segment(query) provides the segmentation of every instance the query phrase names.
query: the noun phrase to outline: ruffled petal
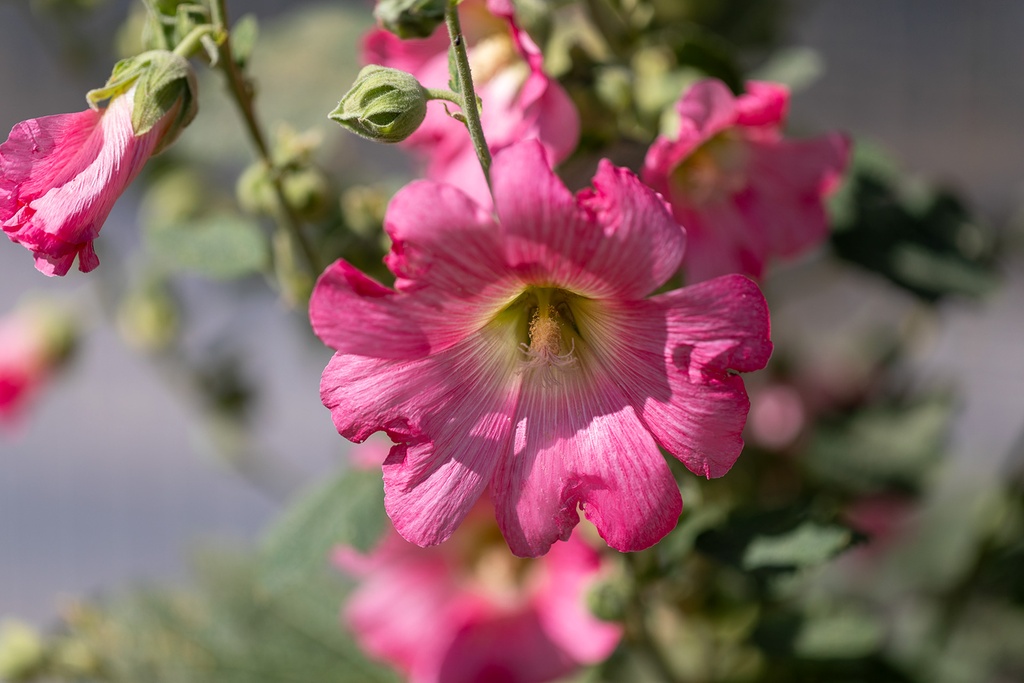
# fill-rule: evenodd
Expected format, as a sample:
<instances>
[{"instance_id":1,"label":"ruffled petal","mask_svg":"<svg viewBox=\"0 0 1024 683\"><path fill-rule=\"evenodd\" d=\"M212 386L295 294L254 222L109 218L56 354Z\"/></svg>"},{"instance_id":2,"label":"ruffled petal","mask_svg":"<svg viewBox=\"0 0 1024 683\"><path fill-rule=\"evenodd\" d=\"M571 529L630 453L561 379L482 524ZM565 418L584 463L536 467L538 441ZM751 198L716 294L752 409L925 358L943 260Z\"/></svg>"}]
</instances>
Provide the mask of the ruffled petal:
<instances>
[{"instance_id":1,"label":"ruffled petal","mask_svg":"<svg viewBox=\"0 0 1024 683\"><path fill-rule=\"evenodd\" d=\"M789 97L789 91L787 87L778 83L762 81L750 81L745 84L746 92L737 98L735 108L735 125L754 127L781 126L788 114Z\"/></svg>"},{"instance_id":2,"label":"ruffled petal","mask_svg":"<svg viewBox=\"0 0 1024 683\"><path fill-rule=\"evenodd\" d=\"M517 415L514 451L503 459L495 475L491 490L500 527L513 553L522 557L543 555L555 540L566 540L579 520L577 508L581 508L611 548L629 552L652 546L675 526L682 504L676 483L650 434L637 417L622 391L614 384L606 370L581 360L550 381L525 373Z\"/></svg>"},{"instance_id":3,"label":"ruffled petal","mask_svg":"<svg viewBox=\"0 0 1024 683\"><path fill-rule=\"evenodd\" d=\"M407 436L391 434L398 442L384 464L385 507L397 531L407 540L422 546L439 544L450 536L488 485L501 457L511 449L513 419L518 399L519 375L514 364L519 359L508 356L507 342L498 335L489 340L490 330L437 356L434 367L422 367L422 374L434 374L421 379L418 372L415 402L419 420Z\"/></svg>"},{"instance_id":4,"label":"ruffled petal","mask_svg":"<svg viewBox=\"0 0 1024 683\"><path fill-rule=\"evenodd\" d=\"M772 352L767 306L756 284L744 276L729 275L664 294L644 302L618 307L592 326L601 342L594 345L603 363L608 365L639 413L644 423L660 444L695 473L710 477L722 476L733 464L744 446L741 435L750 405L741 378L732 373L758 370L765 366Z\"/></svg>"},{"instance_id":5,"label":"ruffled petal","mask_svg":"<svg viewBox=\"0 0 1024 683\"><path fill-rule=\"evenodd\" d=\"M849 142L842 134L829 134L813 139L762 144L753 143L749 171L751 187L749 211L751 220L757 224L767 243L766 247L779 256L795 255L823 242L828 236L828 221L823 199L838 183L849 159Z\"/></svg>"},{"instance_id":6,"label":"ruffled petal","mask_svg":"<svg viewBox=\"0 0 1024 683\"><path fill-rule=\"evenodd\" d=\"M594 298L615 297L640 298L660 286L677 269L683 253L685 239L664 201L626 170L603 160L594 179L594 189L581 192L575 199L550 169L541 146L533 141L512 146L495 157L492 173L496 208L505 238L507 261L529 282L559 286Z\"/></svg>"}]
</instances>

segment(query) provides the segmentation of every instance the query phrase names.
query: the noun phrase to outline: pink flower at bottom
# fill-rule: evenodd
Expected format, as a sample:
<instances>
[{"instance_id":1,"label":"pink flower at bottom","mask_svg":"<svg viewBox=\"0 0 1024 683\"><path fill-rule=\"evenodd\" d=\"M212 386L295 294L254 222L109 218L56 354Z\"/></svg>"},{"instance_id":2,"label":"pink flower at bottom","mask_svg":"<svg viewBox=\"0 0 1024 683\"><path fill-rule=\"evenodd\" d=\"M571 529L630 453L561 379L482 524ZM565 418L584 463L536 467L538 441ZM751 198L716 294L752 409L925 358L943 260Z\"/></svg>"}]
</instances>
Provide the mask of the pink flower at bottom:
<instances>
[{"instance_id":1,"label":"pink flower at bottom","mask_svg":"<svg viewBox=\"0 0 1024 683\"><path fill-rule=\"evenodd\" d=\"M743 273L759 279L767 262L775 257L794 257L822 243L829 234L823 198L836 187L849 159L849 141L838 132L806 140L783 140L782 133L790 95L783 85L765 82L748 82L746 94L735 97L720 80L704 80L691 87L676 104L681 120L677 139L659 137L648 150L643 171L644 181L668 199L676 219L687 230L688 250L684 263L688 281L697 282L728 273Z\"/></svg>"},{"instance_id":2,"label":"pink flower at bottom","mask_svg":"<svg viewBox=\"0 0 1024 683\"><path fill-rule=\"evenodd\" d=\"M15 124L7 141L0 145L0 226L11 240L30 249L35 256L36 268L47 275L66 275L77 256L81 272L90 272L100 263L92 245L115 202L140 171L165 133L165 125L157 125L141 136L134 135L132 119L134 93L133 89L114 98L105 109L48 116ZM178 113L174 111L164 117L169 123Z\"/></svg>"},{"instance_id":3,"label":"pink flower at bottom","mask_svg":"<svg viewBox=\"0 0 1024 683\"><path fill-rule=\"evenodd\" d=\"M515 555L544 554L555 540L568 538L582 510L611 547L627 552L652 546L674 527L681 509L681 495L659 445L701 476L717 477L729 470L743 448L741 434L749 405L740 373L763 368L771 352L767 306L756 284L743 276L730 276L646 298L678 269L685 237L661 199L627 170L602 161L591 188L574 196L549 169L541 145L530 140L497 153L492 170L496 218L455 188L425 180L410 183L393 198L384 221L394 246L385 261L398 278L391 291L341 260L329 267L316 283L310 305L311 322L318 336L337 352L322 375L321 394L340 434L356 442L382 430L396 443L384 463L385 507L400 535L422 546L446 541L483 492L488 491L502 532Z\"/></svg>"},{"instance_id":4,"label":"pink flower at bottom","mask_svg":"<svg viewBox=\"0 0 1024 683\"><path fill-rule=\"evenodd\" d=\"M540 560L513 558L483 514L475 514L447 546L425 549L412 545L391 532L373 553L365 557L346 547L335 553L335 564L360 581L344 608L344 618L362 647L372 656L387 661L407 675L412 683L543 683L569 674L580 666L599 662L608 657L622 636L619 625L600 621L588 611L586 594L603 569L600 555L576 534Z\"/></svg>"}]
</instances>

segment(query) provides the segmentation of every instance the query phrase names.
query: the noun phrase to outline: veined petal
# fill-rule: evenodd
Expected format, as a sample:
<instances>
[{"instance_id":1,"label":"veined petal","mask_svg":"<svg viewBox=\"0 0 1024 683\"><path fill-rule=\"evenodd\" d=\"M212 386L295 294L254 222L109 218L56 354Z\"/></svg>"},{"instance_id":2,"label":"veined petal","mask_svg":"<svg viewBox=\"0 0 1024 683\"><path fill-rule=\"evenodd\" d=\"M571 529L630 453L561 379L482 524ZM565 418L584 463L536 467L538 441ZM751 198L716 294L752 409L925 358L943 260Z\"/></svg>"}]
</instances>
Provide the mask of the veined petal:
<instances>
[{"instance_id":1,"label":"veined petal","mask_svg":"<svg viewBox=\"0 0 1024 683\"><path fill-rule=\"evenodd\" d=\"M584 191L575 199L548 166L541 145L524 142L496 155L492 171L497 211L506 239L506 259L529 281L562 287L590 297L617 297L640 298L664 283L678 267L686 241L664 201L626 170L603 160L594 179L594 189Z\"/></svg>"},{"instance_id":2,"label":"veined petal","mask_svg":"<svg viewBox=\"0 0 1024 683\"><path fill-rule=\"evenodd\" d=\"M317 281L310 298L309 311L311 324L315 333L330 347L344 354L359 354L376 358L411 359L426 356L431 348L430 340L414 318L403 308L396 292L376 282L345 261L339 260L327 268Z\"/></svg>"},{"instance_id":3,"label":"veined petal","mask_svg":"<svg viewBox=\"0 0 1024 683\"><path fill-rule=\"evenodd\" d=\"M730 371L746 372L764 368L771 354L767 305L755 283L740 275L729 275L663 294L644 302L614 308L589 327L596 329L595 353L608 365L637 409L645 425L661 445L695 473L710 477L720 476L730 469L743 447L742 432L749 406L742 379Z\"/></svg>"},{"instance_id":4,"label":"veined petal","mask_svg":"<svg viewBox=\"0 0 1024 683\"><path fill-rule=\"evenodd\" d=\"M603 369L583 363L566 371L556 383L539 381L536 377L524 377L517 415L514 451L506 456L495 473L491 491L500 527L514 555L533 556L544 554L555 540L566 540L579 520L577 507L581 507L610 547L623 551L641 550L656 543L675 526L682 504L678 488L651 435L637 417L631 404Z\"/></svg>"}]
</instances>

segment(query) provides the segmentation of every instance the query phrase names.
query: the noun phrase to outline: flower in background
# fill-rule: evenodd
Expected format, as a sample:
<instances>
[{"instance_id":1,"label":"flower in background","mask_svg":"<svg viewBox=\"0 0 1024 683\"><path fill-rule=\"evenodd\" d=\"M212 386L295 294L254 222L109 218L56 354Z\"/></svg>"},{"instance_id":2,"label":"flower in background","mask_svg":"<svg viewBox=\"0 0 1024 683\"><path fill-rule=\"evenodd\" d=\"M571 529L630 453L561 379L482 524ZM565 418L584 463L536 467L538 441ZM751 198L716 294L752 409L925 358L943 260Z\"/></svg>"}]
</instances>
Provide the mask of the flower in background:
<instances>
[{"instance_id":1,"label":"flower in background","mask_svg":"<svg viewBox=\"0 0 1024 683\"><path fill-rule=\"evenodd\" d=\"M423 550L393 533L386 535L373 553L364 556L347 547L336 550L335 565L359 580L344 609L344 619L361 645L371 655L392 664L415 683L540 683L565 676L581 666L606 660L622 637L619 625L598 620L587 609L587 591L604 572L600 555L577 532L542 559L531 560L512 557L502 542L490 512L478 507L448 545Z\"/></svg>"},{"instance_id":2,"label":"flower in background","mask_svg":"<svg viewBox=\"0 0 1024 683\"><path fill-rule=\"evenodd\" d=\"M790 93L780 84L749 81L746 94L735 97L720 80L704 80L691 87L678 101L679 131L675 138L659 137L647 152L642 179L669 200L675 217L687 232L688 249L684 264L689 282L697 282L728 273L743 273L759 279L768 260L777 257L794 257L822 243L829 234L823 198L836 187L849 159L849 142L842 134L833 133L807 140L784 140L781 132L787 113Z\"/></svg>"},{"instance_id":3,"label":"flower in background","mask_svg":"<svg viewBox=\"0 0 1024 683\"><path fill-rule=\"evenodd\" d=\"M512 6L508 0L465 0L459 9L476 91L482 102L481 123L492 154L520 140L539 139L554 164L561 162L575 149L579 136L579 117L570 98L557 82L542 71L543 57L538 47L516 23ZM405 142L427 161L426 175L429 179L457 186L479 203L489 206L491 201L486 181L466 128L447 115L441 102L429 104L425 122ZM364 62L383 65L412 73L425 88L447 89L449 80L449 37L443 24L430 38L403 40L381 28L371 31L364 40Z\"/></svg>"},{"instance_id":4,"label":"flower in background","mask_svg":"<svg viewBox=\"0 0 1024 683\"><path fill-rule=\"evenodd\" d=\"M568 539L582 509L609 545L624 552L651 547L674 527L682 506L679 491L659 444L698 474L714 478L728 471L742 450L741 434L749 405L740 373L764 368L771 352L767 306L756 284L741 275L731 276L646 298L678 269L686 240L664 202L630 172L602 161L591 188L573 196L548 167L541 144L531 140L495 154L492 172L496 218L456 188L429 181L412 182L393 198L384 221L394 246L385 261L398 278L392 291L340 260L328 268L315 286L309 309L314 331L337 352L322 376L321 394L341 435L358 442L381 430L396 442L384 464L385 506L398 532L421 546L446 541L482 493L489 490L501 530L515 555L543 555L556 539Z\"/></svg>"},{"instance_id":5,"label":"flower in background","mask_svg":"<svg viewBox=\"0 0 1024 683\"><path fill-rule=\"evenodd\" d=\"M195 114L194 77L186 60L166 51L152 51L119 63L106 87L88 93L91 104L110 98L105 109L91 108L81 112L48 116L16 123L7 141L0 145L0 226L10 239L34 252L36 268L47 275L66 275L77 257L81 272L90 272L100 263L92 245L116 200L142 169L149 157L170 143Z\"/></svg>"},{"instance_id":6,"label":"flower in background","mask_svg":"<svg viewBox=\"0 0 1024 683\"><path fill-rule=\"evenodd\" d=\"M24 306L0 318L0 423L12 423L22 414L34 395L49 377L70 354L74 341L74 334L69 318L62 311L43 304L33 304Z\"/></svg>"}]
</instances>

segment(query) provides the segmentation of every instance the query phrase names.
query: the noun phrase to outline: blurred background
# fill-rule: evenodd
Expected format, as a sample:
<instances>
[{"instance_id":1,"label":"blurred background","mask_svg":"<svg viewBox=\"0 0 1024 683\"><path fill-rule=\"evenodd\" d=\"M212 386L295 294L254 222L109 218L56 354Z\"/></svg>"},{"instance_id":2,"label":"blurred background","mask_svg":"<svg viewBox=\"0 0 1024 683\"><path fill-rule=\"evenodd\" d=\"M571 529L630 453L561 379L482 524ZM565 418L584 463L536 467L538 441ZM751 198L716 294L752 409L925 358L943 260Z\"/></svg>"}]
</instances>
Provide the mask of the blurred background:
<instances>
[{"instance_id":1,"label":"blurred background","mask_svg":"<svg viewBox=\"0 0 1024 683\"><path fill-rule=\"evenodd\" d=\"M252 438L266 454L266 462L240 473L218 446L219 434L172 369L155 364L122 340L102 289L76 271L58 280L37 273L25 249L0 243L0 314L12 309L27 296L41 294L69 304L84 331L73 362L40 395L23 420L0 431L0 612L45 624L69 596L98 595L127 583L182 580L188 549L201 542L252 542L290 492L342 463L347 449L318 398L319 375L330 354L310 333L301 315L289 310L259 277L212 286L199 278L181 283L178 294L190 301L186 345L226 359L228 393L245 388L247 377L260 376L260 393L250 397ZM1018 246L1024 199L1024 86L1024 54L1017 38L1024 21L1024 4L1010 0L810 0L793 4L784 44L801 49L801 79L807 83L792 100L791 129L808 134L836 128L883 147L908 175L953 188L1010 246ZM958 408L952 430L950 478L992 479L1021 462L1024 421L1024 266L1010 250L1002 260L999 287L979 303L946 298L917 336L910 360L916 384L955 387ZM84 109L84 92L103 83L115 58L112 45L129 3L112 0L77 18L55 3L2 0L0 4L0 93L0 131L26 118ZM331 79L304 79L286 64L262 62L259 47L252 60L255 77L270 86L291 79L309 90L309 97L260 101L268 125L282 116L299 129L320 126L328 140L324 146L349 173L380 176L382 170L401 168L399 154L353 143L325 119L351 81L360 25L344 27L343 3L286 3L247 0L243 9L261 17L261 38L276 44L267 54L314 51L321 41L349 59ZM853 268L817 280L821 287L798 291L821 264L814 259L774 272L765 289L788 302L772 316L776 336L861 339L853 331L902 324L911 298ZM137 248L138 195L130 191L116 207L103 232L102 268L119 269L119 257ZM214 156L222 152L188 140L213 140L231 114L206 116L227 109L216 78L203 78L198 128L181 139L187 150ZM240 133L231 152L224 163L241 168L249 161Z\"/></svg>"}]
</instances>

